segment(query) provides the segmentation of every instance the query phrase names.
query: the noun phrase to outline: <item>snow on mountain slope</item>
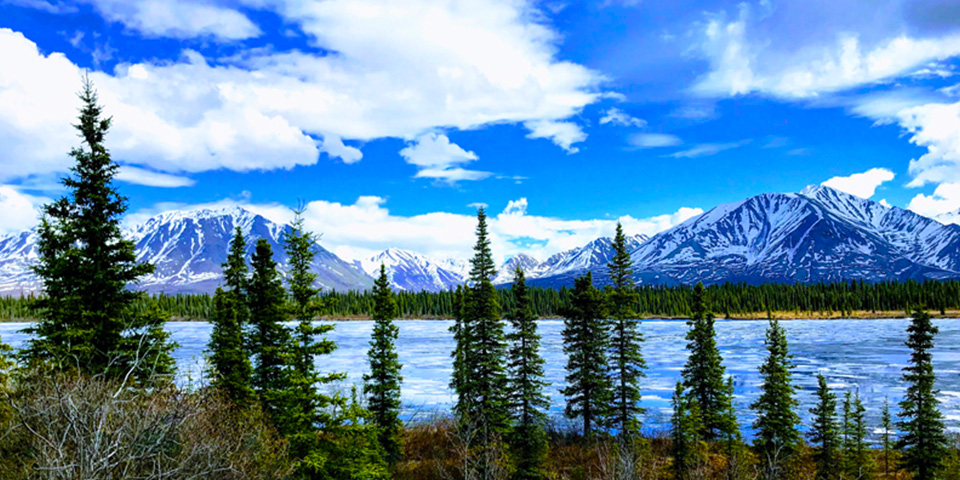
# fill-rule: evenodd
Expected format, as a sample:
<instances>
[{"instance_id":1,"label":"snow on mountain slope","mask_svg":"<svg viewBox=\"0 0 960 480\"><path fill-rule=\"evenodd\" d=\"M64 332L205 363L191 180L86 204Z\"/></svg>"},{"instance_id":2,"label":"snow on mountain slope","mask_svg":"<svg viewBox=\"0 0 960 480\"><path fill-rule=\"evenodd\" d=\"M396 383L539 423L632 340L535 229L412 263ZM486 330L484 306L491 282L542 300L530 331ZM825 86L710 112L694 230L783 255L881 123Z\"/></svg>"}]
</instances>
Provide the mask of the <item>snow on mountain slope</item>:
<instances>
[{"instance_id":1,"label":"snow on mountain slope","mask_svg":"<svg viewBox=\"0 0 960 480\"><path fill-rule=\"evenodd\" d=\"M541 262L527 254L520 253L507 260L499 269L493 283L496 285L512 283L514 279L515 270L519 267L525 274L526 278L532 278L538 274L538 268Z\"/></svg>"},{"instance_id":2,"label":"snow on mountain slope","mask_svg":"<svg viewBox=\"0 0 960 480\"><path fill-rule=\"evenodd\" d=\"M280 244L281 233L290 227L275 224L263 217L237 207L220 209L205 209L164 213L148 220L124 235L135 243L138 261L152 263L157 267L154 273L144 277L136 287L151 292L182 293L209 293L222 283L221 265L226 259L228 245L236 226L240 227L247 241L248 258L252 254L257 238L264 238L270 243L281 270L285 270L287 258ZM24 233L0 238L0 294L15 294L19 291L38 291L42 285L27 267L36 262L35 235ZM317 244L313 269L318 275L318 286L340 290L365 289L372 285L372 280L366 275Z\"/></svg>"},{"instance_id":3,"label":"snow on mountain slope","mask_svg":"<svg viewBox=\"0 0 960 480\"><path fill-rule=\"evenodd\" d=\"M385 266L392 288L405 291L428 291L435 292L454 288L465 281L465 276L460 265L452 261L435 261L417 253L397 248L390 248L370 258L356 261L353 264L375 279L379 274L381 264ZM449 271L444 265L452 267Z\"/></svg>"}]
</instances>

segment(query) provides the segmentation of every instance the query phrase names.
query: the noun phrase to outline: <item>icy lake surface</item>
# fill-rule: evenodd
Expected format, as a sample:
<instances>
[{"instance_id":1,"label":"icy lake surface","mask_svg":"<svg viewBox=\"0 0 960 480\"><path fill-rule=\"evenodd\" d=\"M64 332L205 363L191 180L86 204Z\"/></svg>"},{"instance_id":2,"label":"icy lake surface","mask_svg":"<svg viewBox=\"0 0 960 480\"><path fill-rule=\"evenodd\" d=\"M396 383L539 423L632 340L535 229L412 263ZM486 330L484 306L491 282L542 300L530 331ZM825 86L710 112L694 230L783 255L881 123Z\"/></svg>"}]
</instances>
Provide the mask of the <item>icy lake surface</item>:
<instances>
[{"instance_id":1,"label":"icy lake surface","mask_svg":"<svg viewBox=\"0 0 960 480\"><path fill-rule=\"evenodd\" d=\"M840 397L845 390L859 388L872 426L877 425L884 396L889 396L892 413L904 390L900 370L908 362L909 351L905 346L907 319L885 320L802 320L782 321L795 362L794 379L799 388L800 414L806 423L812 406L817 372L823 373ZM453 345L448 321L397 321L400 331L398 345L403 377L402 398L406 416L421 416L436 412L446 412L453 401L448 386L451 369L450 355ZM686 358L685 342L686 322L670 320L644 320L641 329L647 339L642 349L648 365L647 376L643 383L642 405L647 408L645 426L654 431L668 428L670 412L669 400ZM757 397L760 378L757 369L765 356L764 341L766 321L733 321L717 320L716 329L727 373L734 375L739 421L746 427L754 420L748 405ZM960 428L960 320L937 320L940 331L935 340L934 361L943 413L951 431ZM326 372L347 372L349 384L360 385L367 367L366 356L372 321L333 322L337 327L329 337L340 346L335 353L317 359L318 368ZM171 322L166 326L179 346L175 354L182 382L199 381L202 372L204 350L210 334L210 325L203 322ZM562 320L544 320L539 323L548 389L555 416L562 413L565 356L562 350ZM18 333L26 324L0 323L0 340L15 347L21 346L27 336Z\"/></svg>"}]
</instances>

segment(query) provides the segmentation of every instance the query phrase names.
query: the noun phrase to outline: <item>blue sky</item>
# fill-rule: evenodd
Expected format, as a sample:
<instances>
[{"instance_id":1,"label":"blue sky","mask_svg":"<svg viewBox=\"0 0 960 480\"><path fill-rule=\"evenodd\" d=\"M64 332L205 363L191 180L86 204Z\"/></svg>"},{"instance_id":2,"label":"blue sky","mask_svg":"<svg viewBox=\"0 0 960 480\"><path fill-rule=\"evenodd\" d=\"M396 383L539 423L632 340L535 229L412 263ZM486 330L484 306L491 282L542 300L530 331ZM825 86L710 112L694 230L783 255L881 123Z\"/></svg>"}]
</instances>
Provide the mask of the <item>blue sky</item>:
<instances>
[{"instance_id":1,"label":"blue sky","mask_svg":"<svg viewBox=\"0 0 960 480\"><path fill-rule=\"evenodd\" d=\"M463 256L469 250L473 211L481 203L490 209L498 257L526 251L540 258L610 233L617 219L632 233L654 234L716 205L764 192L793 192L819 182L931 217L960 208L960 4L946 0L697 2L466 0L233 0L0 0L0 161L0 233L28 228L36 222L36 206L61 194L55 180L67 171L81 73L88 70L115 125L108 141L115 159L122 163L122 190L130 199L132 223L164 210L240 204L282 222L299 199L307 203L308 225L324 235L324 244L344 257L362 257L393 245L437 256Z\"/></svg>"}]
</instances>

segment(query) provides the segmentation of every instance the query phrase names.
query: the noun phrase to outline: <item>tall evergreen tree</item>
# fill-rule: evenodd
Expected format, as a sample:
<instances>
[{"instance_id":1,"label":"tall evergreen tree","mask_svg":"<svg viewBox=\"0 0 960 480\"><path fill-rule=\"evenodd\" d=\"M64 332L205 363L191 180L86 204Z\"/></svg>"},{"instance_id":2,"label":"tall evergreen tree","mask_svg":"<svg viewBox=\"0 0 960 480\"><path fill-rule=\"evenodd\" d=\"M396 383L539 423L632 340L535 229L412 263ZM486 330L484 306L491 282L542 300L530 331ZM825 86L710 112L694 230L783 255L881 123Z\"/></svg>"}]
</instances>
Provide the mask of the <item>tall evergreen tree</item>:
<instances>
[{"instance_id":1,"label":"tall evergreen tree","mask_svg":"<svg viewBox=\"0 0 960 480\"><path fill-rule=\"evenodd\" d=\"M154 272L153 264L137 263L133 242L124 238L120 226L120 218L127 209L127 199L119 194L112 183L119 167L112 159L104 143L112 118L105 117L92 83L86 77L79 95L83 105L76 126L83 143L69 153L76 163L71 169L74 174L61 180L69 195L43 207L37 242L39 260L33 271L42 279L46 295L36 302L40 310L39 321L25 331L33 336L21 353L27 361L47 361L60 368L78 369L82 372L124 378L131 371L142 380L157 374L169 377L174 365L169 353L172 348L162 327L168 316L154 307L139 316L132 311L135 302L143 298L143 294L127 288L142 276Z\"/></svg>"},{"instance_id":2,"label":"tall evergreen tree","mask_svg":"<svg viewBox=\"0 0 960 480\"><path fill-rule=\"evenodd\" d=\"M890 451L893 447L893 443L891 441L892 425L892 421L889 408L889 401L887 396L885 395L881 415L882 441L881 439L884 465L884 477L888 476L890 472L889 465L889 455Z\"/></svg>"},{"instance_id":3,"label":"tall evergreen tree","mask_svg":"<svg viewBox=\"0 0 960 480\"><path fill-rule=\"evenodd\" d=\"M548 384L543 379L544 373L543 369L544 361L539 353L540 337L537 331L536 317L533 313L530 294L526 284L523 271L519 267L515 270L512 290L516 303L507 316L512 325L512 332L506 336L509 343L508 358L508 387L509 403L513 418L513 428L509 437L511 451L516 461L514 478L518 480L540 480L544 478L543 465L547 449L547 441L544 429L546 418L545 410L549 407L549 402L542 389Z\"/></svg>"},{"instance_id":4,"label":"tall evergreen tree","mask_svg":"<svg viewBox=\"0 0 960 480\"><path fill-rule=\"evenodd\" d=\"M903 451L904 467L913 474L916 480L936 480L941 472L946 449L946 439L942 417L936 397L935 376L931 353L934 337L940 330L932 324L929 314L918 308L913 314L911 323L907 330L909 335L905 345L912 350L909 365L904 367L903 380L908 386L900 404L901 420L898 424L899 428L903 433L898 445Z\"/></svg>"},{"instance_id":5,"label":"tall evergreen tree","mask_svg":"<svg viewBox=\"0 0 960 480\"><path fill-rule=\"evenodd\" d=\"M257 241L252 260L252 274L247 289L247 298L250 315L251 333L250 345L254 356L252 384L263 409L268 415L282 434L290 434L293 429L293 421L290 417L285 394L289 393L290 381L287 365L287 349L291 339L289 329L282 324L285 319L285 293L270 244L262 238Z\"/></svg>"},{"instance_id":6,"label":"tall evergreen tree","mask_svg":"<svg viewBox=\"0 0 960 480\"><path fill-rule=\"evenodd\" d=\"M702 434L705 430L700 421L702 417L696 396L685 392L682 382L678 380L672 399L673 413L671 435L671 452L673 459L672 467L675 479L684 480L698 477L694 476L695 470L704 462L706 455Z\"/></svg>"},{"instance_id":7,"label":"tall evergreen tree","mask_svg":"<svg viewBox=\"0 0 960 480\"><path fill-rule=\"evenodd\" d=\"M317 313L318 307L314 303L320 290L314 286L318 275L311 270L311 265L315 256L315 249L318 238L314 233L305 229L303 216L304 210L302 205L294 209L294 221L281 233L281 243L288 258L288 265L287 279L293 303L295 319L310 320Z\"/></svg>"},{"instance_id":8,"label":"tall evergreen tree","mask_svg":"<svg viewBox=\"0 0 960 480\"><path fill-rule=\"evenodd\" d=\"M757 432L754 444L763 462L782 461L793 454L799 439L798 425L800 421L795 409L799 403L795 397L795 387L792 382L792 357L789 352L785 333L777 320L772 319L766 334L766 348L769 354L759 369L763 378L760 397L750 406L756 413L756 419L753 425Z\"/></svg>"},{"instance_id":9,"label":"tall evergreen tree","mask_svg":"<svg viewBox=\"0 0 960 480\"><path fill-rule=\"evenodd\" d=\"M374 326L368 354L370 373L364 376L364 388L372 421L378 427L378 439L389 464L394 464L401 459L402 452L400 435L402 425L399 419L402 375L396 347L399 330L392 320L397 317L398 309L391 290L385 267L381 265L380 274L373 287L374 301Z\"/></svg>"},{"instance_id":10,"label":"tall evergreen tree","mask_svg":"<svg viewBox=\"0 0 960 480\"><path fill-rule=\"evenodd\" d=\"M641 398L640 380L645 376L644 371L646 364L642 355L641 346L644 339L638 328L637 314L633 310L638 298L632 277L632 260L628 251L622 225L618 222L615 236L612 243L613 257L608 265L611 285L607 295L607 310L612 322L610 345L611 377L613 389L610 423L623 437L639 434L643 410L639 405Z\"/></svg>"},{"instance_id":11,"label":"tall evergreen tree","mask_svg":"<svg viewBox=\"0 0 960 480\"><path fill-rule=\"evenodd\" d=\"M240 226L236 226L234 234L230 242L226 262L221 265L224 277L224 282L227 289L234 292L241 297L245 294L248 281L248 277L249 271L246 259L246 242Z\"/></svg>"},{"instance_id":12,"label":"tall evergreen tree","mask_svg":"<svg viewBox=\"0 0 960 480\"><path fill-rule=\"evenodd\" d=\"M462 285L458 285L453 295L452 307L454 323L450 328L455 344L455 348L451 355L453 362L453 371L451 376L450 387L456 394L456 401L453 410L458 418L465 419L473 409L473 395L470 389L469 374L469 355L472 344L470 337L470 324L467 320L465 290Z\"/></svg>"},{"instance_id":13,"label":"tall evergreen tree","mask_svg":"<svg viewBox=\"0 0 960 480\"><path fill-rule=\"evenodd\" d=\"M241 301L235 291L225 291L218 287L213 298L214 306L210 320L213 326L208 347L209 353L208 374L212 380L210 385L222 391L225 396L236 405L242 407L246 406L255 398L251 384L252 368L243 345L243 334L240 322Z\"/></svg>"},{"instance_id":14,"label":"tall evergreen tree","mask_svg":"<svg viewBox=\"0 0 960 480\"><path fill-rule=\"evenodd\" d=\"M693 305L691 318L688 322L690 329L685 337L688 341L687 348L690 353L682 373L684 385L697 399L702 417L701 422L704 428L703 436L708 441L713 441L737 432L738 428L735 416L730 415L733 393L724 377L725 371L716 341L715 320L713 313L709 311L704 296L704 286L699 282L693 290Z\"/></svg>"},{"instance_id":15,"label":"tall evergreen tree","mask_svg":"<svg viewBox=\"0 0 960 480\"><path fill-rule=\"evenodd\" d=\"M865 415L865 410L857 390L852 396L848 390L845 397L844 412L847 419L845 437L846 435L844 462L844 470L847 478L868 480L873 477L874 466L866 442L867 429Z\"/></svg>"},{"instance_id":16,"label":"tall evergreen tree","mask_svg":"<svg viewBox=\"0 0 960 480\"><path fill-rule=\"evenodd\" d=\"M567 386L560 391L567 399L565 415L570 418L580 418L583 423L583 435L591 439L595 426L604 424L612 397L612 389L607 358L607 350L609 346L609 332L607 322L602 321L605 315L602 292L593 287L591 272L575 279L574 288L570 296L570 306L564 314L563 349L567 355L566 378Z\"/></svg>"},{"instance_id":17,"label":"tall evergreen tree","mask_svg":"<svg viewBox=\"0 0 960 480\"><path fill-rule=\"evenodd\" d=\"M825 378L822 374L817 374L818 386L816 394L819 403L809 411L813 416L811 430L806 434L812 443L819 444L819 448L814 454L817 470L817 479L824 480L831 480L835 477L839 467L838 450L840 443L838 436L838 427L836 417L837 404L836 395L830 391Z\"/></svg>"},{"instance_id":18,"label":"tall evergreen tree","mask_svg":"<svg viewBox=\"0 0 960 480\"><path fill-rule=\"evenodd\" d=\"M509 412L506 394L506 373L505 364L506 344L503 321L498 300L498 294L492 282L496 273L488 236L486 216L482 207L478 212L477 240L471 262L470 280L471 286L466 290L464 328L469 331L470 351L467 361L466 391L472 397L469 401L473 408L467 414L467 419L481 434L481 444L486 445L498 435L505 433L509 423Z\"/></svg>"}]
</instances>

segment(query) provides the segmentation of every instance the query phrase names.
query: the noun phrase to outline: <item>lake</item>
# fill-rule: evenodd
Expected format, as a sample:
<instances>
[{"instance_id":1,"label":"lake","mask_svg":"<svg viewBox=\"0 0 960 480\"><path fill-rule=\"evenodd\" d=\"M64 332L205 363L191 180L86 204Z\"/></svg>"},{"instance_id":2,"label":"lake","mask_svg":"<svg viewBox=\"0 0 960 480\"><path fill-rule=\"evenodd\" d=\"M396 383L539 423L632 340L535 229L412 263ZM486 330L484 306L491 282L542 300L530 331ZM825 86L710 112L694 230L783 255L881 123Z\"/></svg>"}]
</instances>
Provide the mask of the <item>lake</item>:
<instances>
[{"instance_id":1,"label":"lake","mask_svg":"<svg viewBox=\"0 0 960 480\"><path fill-rule=\"evenodd\" d=\"M799 388L800 414L805 422L810 416L808 409L813 406L817 372L821 372L842 399L842 391L859 388L872 428L878 424L884 396L888 395L894 414L904 389L900 380L901 370L908 360L909 352L905 346L907 319L884 320L800 320L782 321L795 362L794 379ZM404 366L402 399L406 418L447 410L454 400L448 388L451 366L452 338L448 330L452 321L411 320L397 322L400 333L398 344L399 357ZM642 349L649 368L643 382L642 405L647 408L645 427L653 432L669 429L670 399L686 358L686 322L681 320L644 320L641 329L647 339ZM757 369L765 357L764 340L767 321L717 320L716 329L727 372L734 376L736 399L740 424L748 426L754 417L748 406L757 397L760 378ZM946 319L933 322L940 328L933 354L943 412L950 430L960 429L960 320ZM347 372L347 384L360 385L367 365L365 356L372 328L370 321L329 322L337 326L329 337L340 346L334 354L317 358L317 365L323 372ZM206 322L169 322L166 327L180 346L175 352L181 383L199 382L203 369L203 354L212 327ZM566 356L562 352L562 320L539 321L546 376L553 414L562 414L563 398L559 393L564 381ZM0 340L17 348L27 337L17 332L27 325L22 323L0 323Z\"/></svg>"}]
</instances>

